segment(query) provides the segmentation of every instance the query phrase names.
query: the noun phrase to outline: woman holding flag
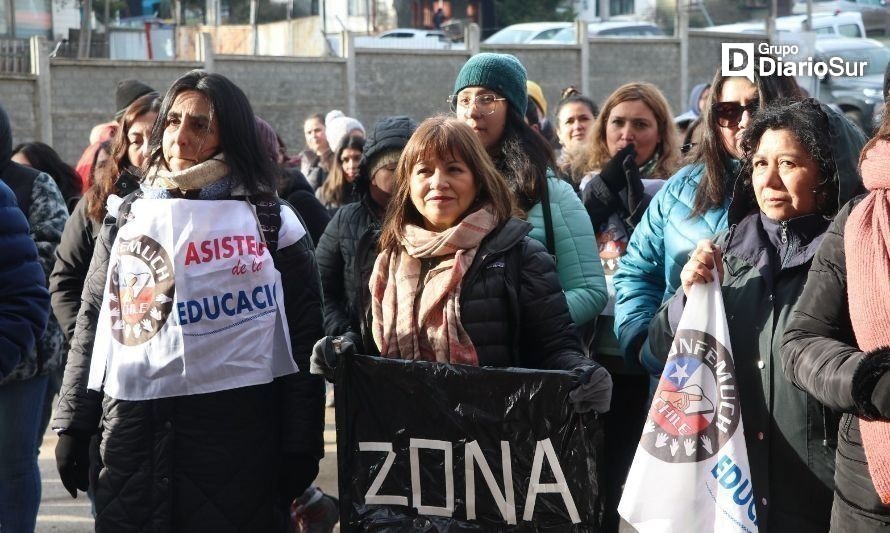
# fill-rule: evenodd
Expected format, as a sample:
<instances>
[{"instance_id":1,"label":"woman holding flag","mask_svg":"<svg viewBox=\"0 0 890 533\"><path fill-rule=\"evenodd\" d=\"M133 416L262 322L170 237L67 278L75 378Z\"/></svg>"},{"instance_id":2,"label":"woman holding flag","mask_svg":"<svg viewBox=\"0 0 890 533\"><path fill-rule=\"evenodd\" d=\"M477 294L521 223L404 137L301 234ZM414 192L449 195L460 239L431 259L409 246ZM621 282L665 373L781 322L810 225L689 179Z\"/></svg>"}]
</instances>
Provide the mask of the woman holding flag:
<instances>
[{"instance_id":1,"label":"woman holding flag","mask_svg":"<svg viewBox=\"0 0 890 533\"><path fill-rule=\"evenodd\" d=\"M743 172L734 189L728 215L730 228L710 240L700 241L680 273L682 288L657 312L649 329L649 348L662 362L667 361L691 285L711 282L716 271L721 283L743 422L759 531L826 531L828 526L835 448L832 437L837 425L832 413L806 392L799 390L781 374L781 340L792 309L807 280L809 266L833 215L861 186L855 163L865 140L860 130L838 113L812 99L795 102L781 100L759 111L747 128L741 141L745 155Z\"/></svg>"}]
</instances>

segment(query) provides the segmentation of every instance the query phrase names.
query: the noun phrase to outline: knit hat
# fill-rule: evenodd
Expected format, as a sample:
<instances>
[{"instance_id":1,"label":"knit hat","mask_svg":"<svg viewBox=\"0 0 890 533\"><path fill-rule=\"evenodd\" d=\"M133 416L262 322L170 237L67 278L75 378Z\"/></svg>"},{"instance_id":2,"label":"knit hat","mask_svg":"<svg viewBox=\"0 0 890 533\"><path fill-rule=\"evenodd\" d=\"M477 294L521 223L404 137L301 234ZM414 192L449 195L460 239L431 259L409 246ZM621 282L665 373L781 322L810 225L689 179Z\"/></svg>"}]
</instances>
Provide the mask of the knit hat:
<instances>
[{"instance_id":1,"label":"knit hat","mask_svg":"<svg viewBox=\"0 0 890 533\"><path fill-rule=\"evenodd\" d=\"M527 77L526 69L516 57L508 54L480 53L470 58L461 69L455 81L453 92L455 95L465 88L470 87L483 87L494 91L506 98L508 102L520 115L524 117L527 107L528 94L526 85Z\"/></svg>"},{"instance_id":2,"label":"knit hat","mask_svg":"<svg viewBox=\"0 0 890 533\"><path fill-rule=\"evenodd\" d=\"M123 114L128 106L138 98L148 93L155 92L153 88L135 79L127 79L119 82L116 89L115 96L116 109L115 120L118 120Z\"/></svg>"},{"instance_id":3,"label":"knit hat","mask_svg":"<svg viewBox=\"0 0 890 533\"><path fill-rule=\"evenodd\" d=\"M365 130L363 125L355 118L345 116L341 110L332 110L327 115L325 119L325 132L331 150L336 153L340 147L341 143L347 138L348 134L355 130L360 130L364 136Z\"/></svg>"},{"instance_id":4,"label":"knit hat","mask_svg":"<svg viewBox=\"0 0 890 533\"><path fill-rule=\"evenodd\" d=\"M378 164L377 159L392 151L396 151L396 160L417 127L417 123L408 116L397 116L385 117L377 121L369 133L364 148L364 156L369 168L368 177L373 175L373 171L391 162Z\"/></svg>"},{"instance_id":5,"label":"knit hat","mask_svg":"<svg viewBox=\"0 0 890 533\"><path fill-rule=\"evenodd\" d=\"M272 160L277 162L279 154L279 148L278 135L272 126L266 121L258 116L255 116L255 120L257 129L257 134L261 145L266 151L268 155Z\"/></svg>"},{"instance_id":6,"label":"knit hat","mask_svg":"<svg viewBox=\"0 0 890 533\"><path fill-rule=\"evenodd\" d=\"M368 178L371 179L379 169L383 168L389 165L397 163L401 154L401 149L392 148L378 153L377 157L368 164Z\"/></svg>"},{"instance_id":7,"label":"knit hat","mask_svg":"<svg viewBox=\"0 0 890 533\"><path fill-rule=\"evenodd\" d=\"M545 117L547 114L547 103L540 85L528 79L526 83L528 95L542 111Z\"/></svg>"}]
</instances>

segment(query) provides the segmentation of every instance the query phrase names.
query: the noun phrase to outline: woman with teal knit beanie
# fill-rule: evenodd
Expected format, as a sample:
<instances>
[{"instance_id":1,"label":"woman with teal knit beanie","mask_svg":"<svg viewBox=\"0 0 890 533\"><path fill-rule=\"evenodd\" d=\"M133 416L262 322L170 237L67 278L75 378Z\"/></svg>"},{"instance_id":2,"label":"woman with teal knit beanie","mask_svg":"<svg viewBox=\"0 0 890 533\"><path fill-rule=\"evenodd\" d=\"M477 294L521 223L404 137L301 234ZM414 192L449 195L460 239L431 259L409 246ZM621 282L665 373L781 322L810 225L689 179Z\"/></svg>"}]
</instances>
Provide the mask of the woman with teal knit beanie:
<instances>
[{"instance_id":1,"label":"woman with teal knit beanie","mask_svg":"<svg viewBox=\"0 0 890 533\"><path fill-rule=\"evenodd\" d=\"M570 184L556 178L553 169L555 165L553 152L548 142L528 126L524 119L528 102L526 69L515 56L505 54L481 53L470 58L459 71L449 103L459 119L472 127L512 191L517 205L526 215L533 227L529 236L544 244L556 262L559 279L563 286L571 316L577 325L581 326L595 319L606 305L607 295L602 267L598 257L594 233L589 216Z\"/></svg>"}]
</instances>

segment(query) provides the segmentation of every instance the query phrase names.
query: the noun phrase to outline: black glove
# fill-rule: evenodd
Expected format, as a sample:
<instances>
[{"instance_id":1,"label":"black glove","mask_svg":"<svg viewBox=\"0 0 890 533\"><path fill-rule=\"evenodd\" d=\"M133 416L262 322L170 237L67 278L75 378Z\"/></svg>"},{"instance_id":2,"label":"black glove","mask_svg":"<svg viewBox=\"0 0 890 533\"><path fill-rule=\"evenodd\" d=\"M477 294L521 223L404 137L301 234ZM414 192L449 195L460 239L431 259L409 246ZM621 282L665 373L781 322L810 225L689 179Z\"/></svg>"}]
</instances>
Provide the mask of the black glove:
<instances>
[{"instance_id":1,"label":"black glove","mask_svg":"<svg viewBox=\"0 0 890 533\"><path fill-rule=\"evenodd\" d=\"M616 153L606 164L600 173L600 177L614 195L627 187L628 182L626 176L626 162L629 158L633 166L635 167L634 161L636 157L635 145L631 143L627 145Z\"/></svg>"},{"instance_id":2,"label":"black glove","mask_svg":"<svg viewBox=\"0 0 890 533\"><path fill-rule=\"evenodd\" d=\"M282 460L281 476L280 481L280 493L282 500L288 504L292 502L306 490L318 475L319 469L319 459L310 454L300 453L285 453Z\"/></svg>"},{"instance_id":3,"label":"black glove","mask_svg":"<svg viewBox=\"0 0 890 533\"><path fill-rule=\"evenodd\" d=\"M866 353L854 371L852 383L852 395L859 409L866 418L873 419L885 419L890 418L890 347L885 347Z\"/></svg>"},{"instance_id":4,"label":"black glove","mask_svg":"<svg viewBox=\"0 0 890 533\"><path fill-rule=\"evenodd\" d=\"M329 382L334 382L335 372L337 365L338 358L343 355L354 355L356 352L356 345L357 335L352 332L348 332L342 336L327 336L317 341L313 348L312 354L310 358L310 373L318 375L323 375Z\"/></svg>"},{"instance_id":5,"label":"black glove","mask_svg":"<svg viewBox=\"0 0 890 533\"><path fill-rule=\"evenodd\" d=\"M598 364L594 364L577 370L578 376L578 385L569 392L568 398L576 413L586 413L592 411L601 414L609 411L613 385L611 376L607 370Z\"/></svg>"},{"instance_id":6,"label":"black glove","mask_svg":"<svg viewBox=\"0 0 890 533\"><path fill-rule=\"evenodd\" d=\"M89 484L89 474L90 460L89 456L90 436L72 432L59 433L55 452L57 467L63 485L73 498L77 498L77 489L87 491Z\"/></svg>"},{"instance_id":7,"label":"black glove","mask_svg":"<svg viewBox=\"0 0 890 533\"><path fill-rule=\"evenodd\" d=\"M628 211L633 216L634 213L638 213L637 220L631 226L635 226L642 214L642 210L637 208L644 202L645 196L645 192L639 168L635 162L636 152L634 154L625 158L623 165L624 165L627 193L627 205ZM644 204L643 209L646 209Z\"/></svg>"}]
</instances>

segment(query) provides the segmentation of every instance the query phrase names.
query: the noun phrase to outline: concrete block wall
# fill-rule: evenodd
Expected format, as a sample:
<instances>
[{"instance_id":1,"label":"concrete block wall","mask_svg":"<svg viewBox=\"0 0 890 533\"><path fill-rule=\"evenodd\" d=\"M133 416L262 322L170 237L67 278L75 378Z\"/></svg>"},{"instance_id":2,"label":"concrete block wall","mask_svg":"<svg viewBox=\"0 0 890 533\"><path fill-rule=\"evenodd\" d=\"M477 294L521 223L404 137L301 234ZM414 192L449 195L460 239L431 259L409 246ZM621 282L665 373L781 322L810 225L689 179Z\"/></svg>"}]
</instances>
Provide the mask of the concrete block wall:
<instances>
[{"instance_id":1,"label":"concrete block wall","mask_svg":"<svg viewBox=\"0 0 890 533\"><path fill-rule=\"evenodd\" d=\"M720 68L721 54L721 43L728 42L750 42L755 43L766 42L765 38L753 38L749 35L733 34L691 30L689 34L690 43L689 48L689 82L690 88L699 83L710 83L716 71Z\"/></svg>"},{"instance_id":2,"label":"concrete block wall","mask_svg":"<svg viewBox=\"0 0 890 533\"><path fill-rule=\"evenodd\" d=\"M296 154L305 144L302 128L305 117L316 112L324 113L336 107L345 110L346 94L346 59L231 56L217 56L214 61L214 70L227 77L240 87L248 97L255 112L275 128L288 148L288 154Z\"/></svg>"},{"instance_id":3,"label":"concrete block wall","mask_svg":"<svg viewBox=\"0 0 890 533\"><path fill-rule=\"evenodd\" d=\"M162 95L176 78L192 69L202 67L201 63L132 61L54 59L51 63L52 118L53 126L53 146L63 159L73 165L88 145L90 129L95 125L112 120L115 112L115 91L118 81L131 78L137 79L154 88Z\"/></svg>"},{"instance_id":4,"label":"concrete block wall","mask_svg":"<svg viewBox=\"0 0 890 533\"><path fill-rule=\"evenodd\" d=\"M457 73L470 54L466 51L353 49L353 59L218 55L209 60L212 69L230 78L246 92L256 112L277 129L292 155L304 147L302 124L308 114L338 108L356 117L369 127L382 116L405 113L418 120L448 110L445 99L452 91ZM119 80L136 77L163 93L177 77L204 64L196 62L170 62L52 59L49 64L53 145L66 162L75 163L86 146L92 126L110 120L115 110L114 91ZM687 95L680 95L680 43L678 39L615 39L591 38L589 42L587 67L590 95L600 104L621 84L637 80L649 81L660 87L677 115L685 110ZM582 45L544 47L523 45L496 47L482 46L481 50L514 53L525 65L531 78L542 86L552 114L563 88L570 85L582 86ZM11 115L15 142L38 139L40 129L36 112L37 76L1 74L0 79L0 101ZM691 32L689 48L689 86L711 79L720 63L720 42L745 41L749 36Z\"/></svg>"},{"instance_id":5,"label":"concrete block wall","mask_svg":"<svg viewBox=\"0 0 890 533\"><path fill-rule=\"evenodd\" d=\"M358 49L356 55L356 117L369 129L377 119L385 116L401 114L410 116L419 122L425 118L440 113L449 113L449 107L446 101L451 92L458 72L469 56L467 52L451 51L415 51L411 53Z\"/></svg>"},{"instance_id":6,"label":"concrete block wall","mask_svg":"<svg viewBox=\"0 0 890 533\"><path fill-rule=\"evenodd\" d=\"M13 145L23 142L38 140L38 122L35 105L34 97L36 93L37 77L32 75L16 75L11 74L0 77L0 103L8 115L12 127Z\"/></svg>"},{"instance_id":7,"label":"concrete block wall","mask_svg":"<svg viewBox=\"0 0 890 533\"><path fill-rule=\"evenodd\" d=\"M548 114L552 116L563 89L572 84L581 89L581 49L580 45L550 46L545 47L524 45L502 46L495 47L488 45L482 45L481 52L509 53L517 57L526 68L529 78L540 85L548 104Z\"/></svg>"},{"instance_id":8,"label":"concrete block wall","mask_svg":"<svg viewBox=\"0 0 890 533\"><path fill-rule=\"evenodd\" d=\"M661 89L675 114L679 114L678 107L681 101L680 92L680 78L679 74L680 54L679 40L654 38L650 39L612 39L600 38L591 40L590 44L589 65L591 96L601 106L612 92L621 85L635 81L643 81L652 83Z\"/></svg>"}]
</instances>

